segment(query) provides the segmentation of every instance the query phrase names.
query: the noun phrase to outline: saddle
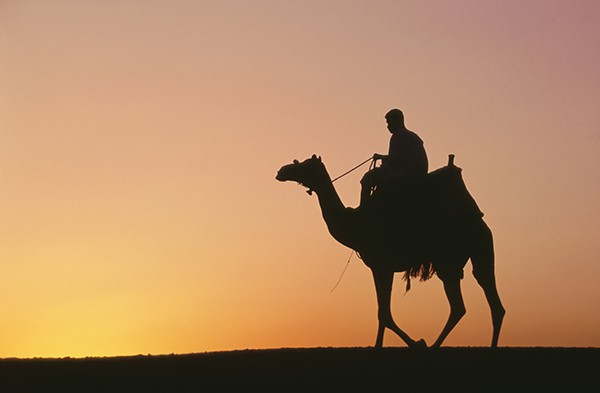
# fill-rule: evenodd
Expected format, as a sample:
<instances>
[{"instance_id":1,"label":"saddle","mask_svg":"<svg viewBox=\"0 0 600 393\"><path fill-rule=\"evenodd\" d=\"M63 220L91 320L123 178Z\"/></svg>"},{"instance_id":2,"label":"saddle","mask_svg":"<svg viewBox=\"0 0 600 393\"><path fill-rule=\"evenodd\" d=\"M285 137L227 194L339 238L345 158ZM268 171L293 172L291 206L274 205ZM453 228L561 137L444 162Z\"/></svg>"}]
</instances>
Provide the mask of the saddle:
<instances>
[{"instance_id":1,"label":"saddle","mask_svg":"<svg viewBox=\"0 0 600 393\"><path fill-rule=\"evenodd\" d=\"M389 181L379 184L362 207L366 213L365 224L375 229L375 237L385 244L400 244L408 254L421 255L429 253L432 242L445 248L448 253L454 250L458 253L463 249L461 238L467 238L463 234L479 222L484 215L467 189L462 177L462 169L454 165L451 158L448 165L423 176Z\"/></svg>"}]
</instances>

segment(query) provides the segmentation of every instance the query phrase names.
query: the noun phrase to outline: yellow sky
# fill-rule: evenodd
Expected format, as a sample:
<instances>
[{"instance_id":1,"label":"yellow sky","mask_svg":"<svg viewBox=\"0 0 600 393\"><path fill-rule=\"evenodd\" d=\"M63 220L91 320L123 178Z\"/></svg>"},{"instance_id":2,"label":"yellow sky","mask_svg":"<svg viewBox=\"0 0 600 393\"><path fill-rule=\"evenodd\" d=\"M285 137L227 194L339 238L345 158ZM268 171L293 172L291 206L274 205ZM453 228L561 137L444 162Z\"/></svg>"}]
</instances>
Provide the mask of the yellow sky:
<instances>
[{"instance_id":1,"label":"yellow sky","mask_svg":"<svg viewBox=\"0 0 600 393\"><path fill-rule=\"evenodd\" d=\"M498 287L508 312L499 345L520 346L600 346L600 292L596 283L600 272L600 111L600 37L597 33L599 6L596 1L405 1L334 1L321 3L294 1L105 1L0 1L0 357L121 355L143 353L180 353L215 350L307 346L366 346L375 343L376 305L370 271L354 258L337 290L331 292L351 252L328 235L315 199L295 185L275 182L274 175L280 165L318 153L334 177L377 152L386 153L389 135L382 115L394 106L405 110L407 125L424 139L432 170L444 165L451 152L495 236ZM392 305L395 319L412 337L435 341L449 310L440 284L435 278L403 295L403 284L398 277ZM491 335L490 311L467 266L463 289L468 314L446 340L446 345L488 345ZM360 172L335 183L349 207L358 203ZM385 345L403 345L388 332Z\"/></svg>"}]
</instances>

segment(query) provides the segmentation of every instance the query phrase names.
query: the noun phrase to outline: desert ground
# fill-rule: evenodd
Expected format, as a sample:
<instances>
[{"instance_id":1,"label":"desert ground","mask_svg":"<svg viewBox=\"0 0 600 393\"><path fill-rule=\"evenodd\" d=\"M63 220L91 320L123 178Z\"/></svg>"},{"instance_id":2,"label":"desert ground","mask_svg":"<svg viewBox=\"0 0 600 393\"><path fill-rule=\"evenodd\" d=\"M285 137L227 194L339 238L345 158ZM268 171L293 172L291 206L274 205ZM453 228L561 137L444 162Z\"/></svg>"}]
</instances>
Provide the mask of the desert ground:
<instances>
[{"instance_id":1,"label":"desert ground","mask_svg":"<svg viewBox=\"0 0 600 393\"><path fill-rule=\"evenodd\" d=\"M253 391L302 392L374 391L379 390L406 392L600 392L600 348L481 348L462 347L419 350L404 348L325 348L246 350L179 355L145 355L106 358L18 359L0 359L0 389L4 392L126 392L230 391L235 392Z\"/></svg>"}]
</instances>

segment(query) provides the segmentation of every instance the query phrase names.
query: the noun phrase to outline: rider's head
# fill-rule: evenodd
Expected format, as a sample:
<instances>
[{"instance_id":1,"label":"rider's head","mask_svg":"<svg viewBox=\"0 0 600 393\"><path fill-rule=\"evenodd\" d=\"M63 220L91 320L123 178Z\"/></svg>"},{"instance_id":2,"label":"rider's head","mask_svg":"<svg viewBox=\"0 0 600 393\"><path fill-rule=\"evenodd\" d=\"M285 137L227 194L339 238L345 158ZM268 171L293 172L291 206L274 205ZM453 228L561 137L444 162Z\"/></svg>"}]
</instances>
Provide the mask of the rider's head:
<instances>
[{"instance_id":1,"label":"rider's head","mask_svg":"<svg viewBox=\"0 0 600 393\"><path fill-rule=\"evenodd\" d=\"M387 123L387 127L390 132L400 131L405 129L404 120L404 115L402 111L398 109L391 109L385 116Z\"/></svg>"}]
</instances>

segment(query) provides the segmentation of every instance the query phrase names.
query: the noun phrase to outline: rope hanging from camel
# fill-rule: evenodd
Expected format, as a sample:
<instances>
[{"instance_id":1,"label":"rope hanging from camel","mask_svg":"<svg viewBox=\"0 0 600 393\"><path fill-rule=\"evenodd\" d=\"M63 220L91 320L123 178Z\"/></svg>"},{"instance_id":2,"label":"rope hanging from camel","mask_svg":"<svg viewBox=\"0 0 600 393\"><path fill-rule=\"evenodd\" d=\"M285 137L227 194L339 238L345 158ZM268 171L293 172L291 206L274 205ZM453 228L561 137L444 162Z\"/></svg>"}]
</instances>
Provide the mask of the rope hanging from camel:
<instances>
[{"instance_id":1,"label":"rope hanging from camel","mask_svg":"<svg viewBox=\"0 0 600 393\"><path fill-rule=\"evenodd\" d=\"M331 292L333 292L337 287L341 281L347 269L352 257L355 252L355 250L352 250L352 251L342 272L338 280L335 285L330 291Z\"/></svg>"},{"instance_id":2,"label":"rope hanging from camel","mask_svg":"<svg viewBox=\"0 0 600 393\"><path fill-rule=\"evenodd\" d=\"M375 162L375 161L373 157L369 157L369 158L365 160L351 169L347 171L341 175L335 178L331 181L332 183L341 178L347 175L360 167L370 161L372 161L370 169L374 168ZM352 251L342 272L338 280L334 286L330 291L331 292L332 292L337 288L343 277L347 269L352 257L355 252L359 258L361 257L357 254L355 250L352 250Z\"/></svg>"}]
</instances>

